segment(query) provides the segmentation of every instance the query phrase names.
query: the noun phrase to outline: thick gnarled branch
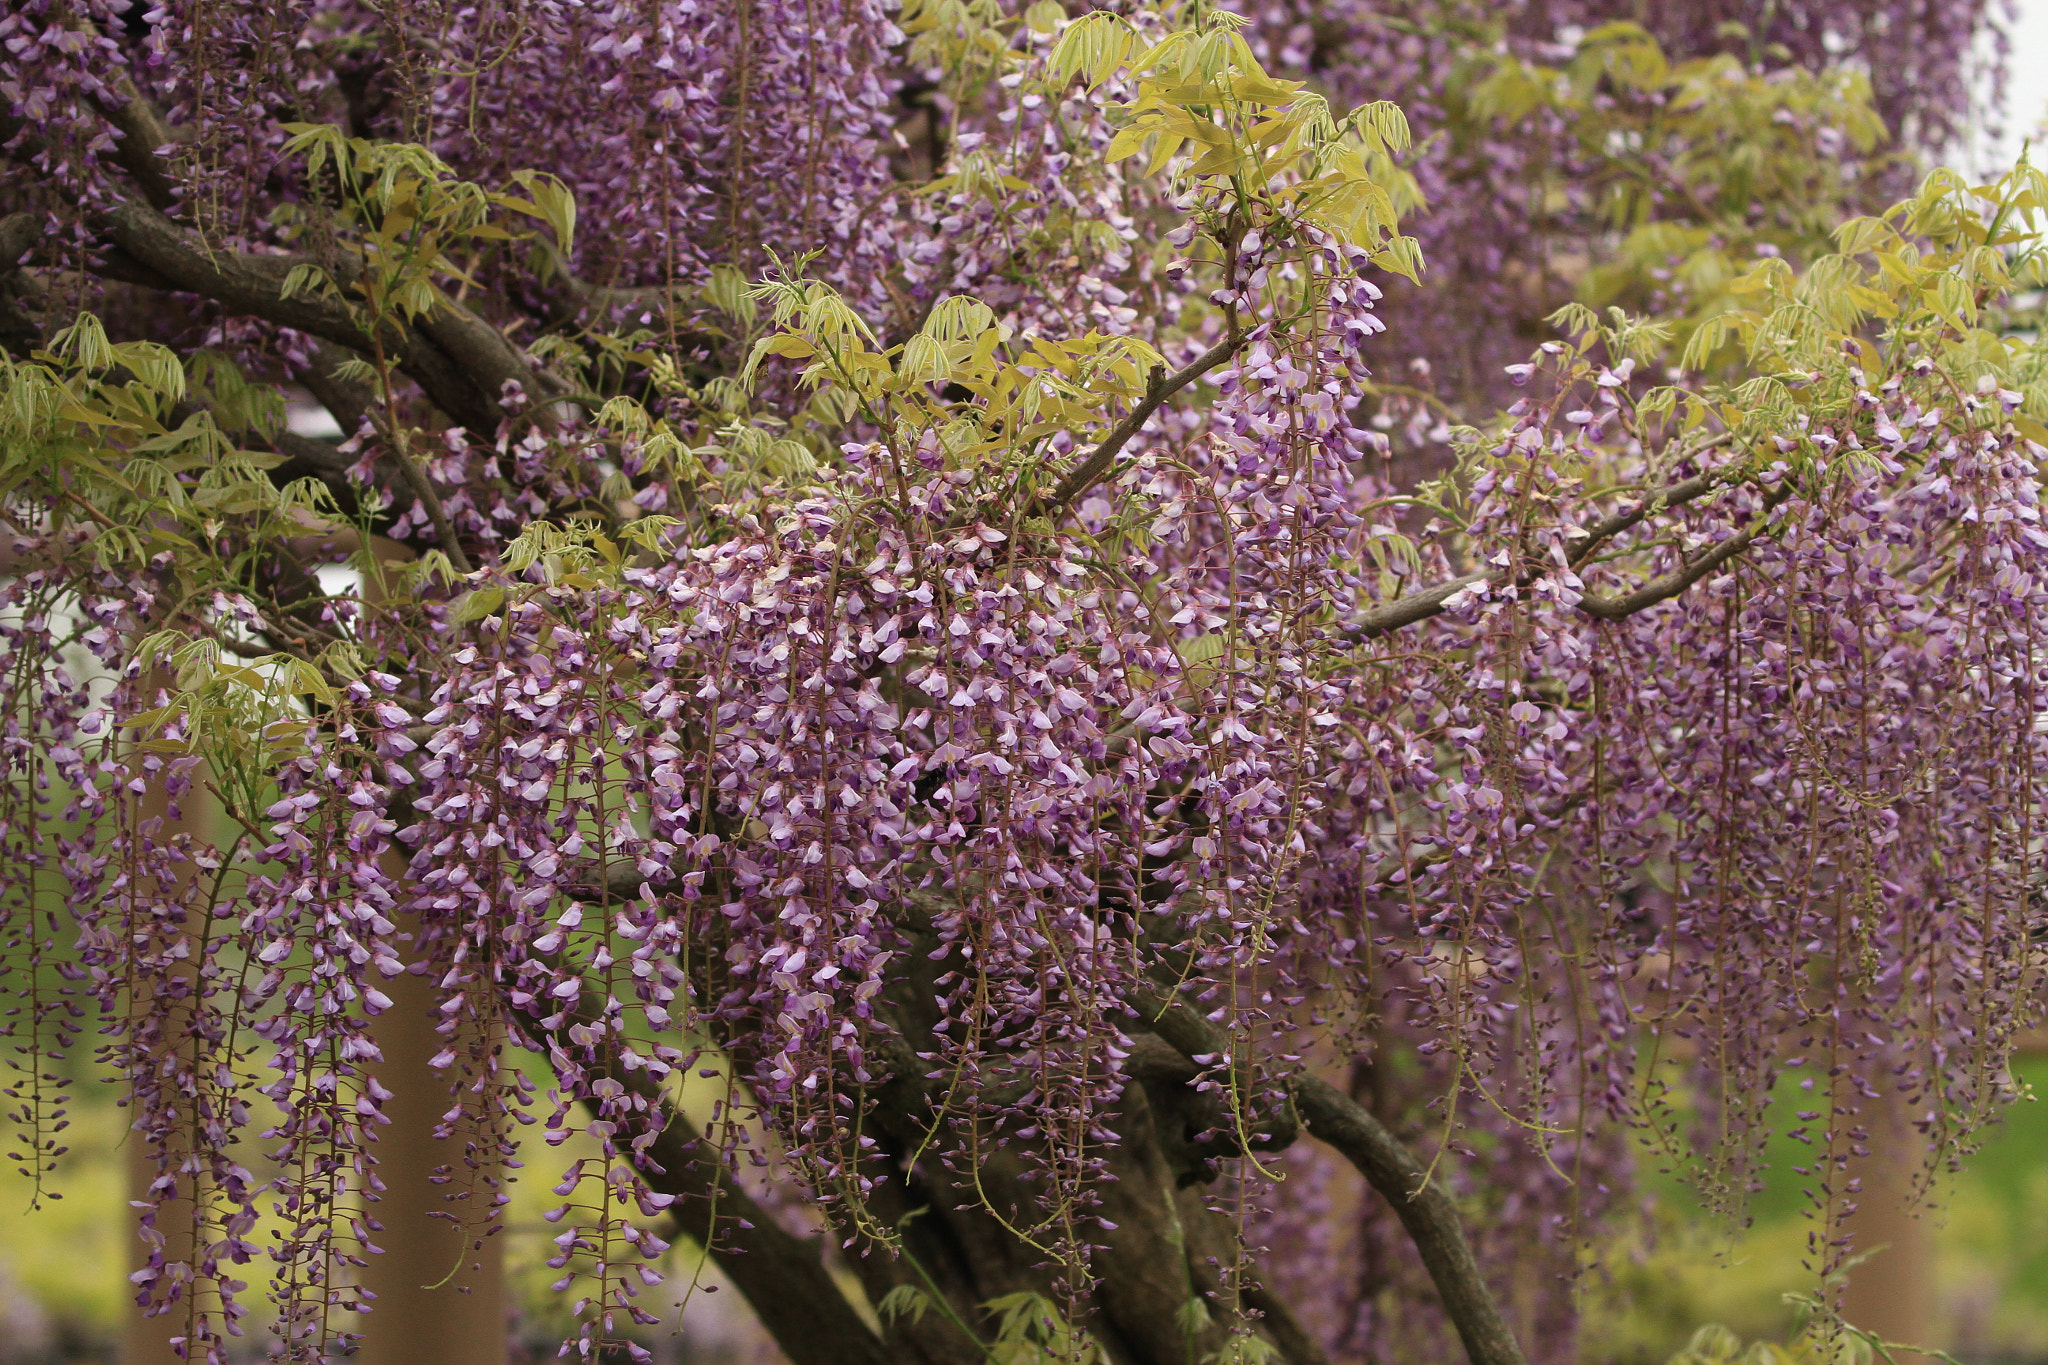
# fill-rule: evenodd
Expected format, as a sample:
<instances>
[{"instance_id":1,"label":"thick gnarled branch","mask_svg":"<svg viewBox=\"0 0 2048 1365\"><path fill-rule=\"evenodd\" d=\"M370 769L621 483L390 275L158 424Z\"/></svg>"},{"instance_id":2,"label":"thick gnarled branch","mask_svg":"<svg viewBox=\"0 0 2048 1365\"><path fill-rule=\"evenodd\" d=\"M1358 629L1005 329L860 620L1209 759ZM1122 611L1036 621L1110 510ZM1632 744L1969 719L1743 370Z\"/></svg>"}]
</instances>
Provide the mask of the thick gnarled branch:
<instances>
[{"instance_id":1,"label":"thick gnarled branch","mask_svg":"<svg viewBox=\"0 0 2048 1365\"><path fill-rule=\"evenodd\" d=\"M653 1143L634 1163L653 1190L676 1198L675 1221L679 1230L699 1241L752 1307L791 1365L896 1365L893 1355L841 1292L822 1259L822 1241L792 1235L742 1189L694 1125L642 1071L621 1071L614 1077L656 1109L665 1120Z\"/></svg>"},{"instance_id":2,"label":"thick gnarled branch","mask_svg":"<svg viewBox=\"0 0 2048 1365\"><path fill-rule=\"evenodd\" d=\"M98 218L109 242L120 254L108 262L107 274L139 284L201 295L235 312L299 330L359 354L382 347L451 419L478 432L491 432L507 415L499 399L507 382L528 382L533 374L495 328L451 301L443 300L415 327L390 323L377 338L367 334L353 311L340 301L284 292L285 281L302 259L216 250L145 203L126 201L113 205Z\"/></svg>"},{"instance_id":3,"label":"thick gnarled branch","mask_svg":"<svg viewBox=\"0 0 2048 1365\"><path fill-rule=\"evenodd\" d=\"M1527 1365L1519 1344L1501 1316L1465 1236L1462 1221L1450 1196L1431 1180L1421 1162L1370 1113L1337 1089L1309 1075L1291 1081L1292 1098L1310 1134L1341 1152L1397 1213L1431 1276L1447 1314L1465 1346L1472 1365ZM1126 998L1146 1026L1191 1057L1235 1056L1231 1038L1164 990L1142 986L1129 991ZM1252 1078L1241 1069L1237 1088L1247 1090Z\"/></svg>"}]
</instances>

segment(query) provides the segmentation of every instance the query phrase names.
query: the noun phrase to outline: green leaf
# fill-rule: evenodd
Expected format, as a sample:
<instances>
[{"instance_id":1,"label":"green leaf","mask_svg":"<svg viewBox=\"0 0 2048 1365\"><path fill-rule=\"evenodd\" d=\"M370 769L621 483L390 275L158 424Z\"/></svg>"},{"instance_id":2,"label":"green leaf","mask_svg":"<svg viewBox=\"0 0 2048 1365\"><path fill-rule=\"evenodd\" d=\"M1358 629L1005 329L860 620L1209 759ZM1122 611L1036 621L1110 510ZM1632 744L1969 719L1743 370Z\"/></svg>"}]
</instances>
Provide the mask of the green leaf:
<instances>
[{"instance_id":1,"label":"green leaf","mask_svg":"<svg viewBox=\"0 0 2048 1365\"><path fill-rule=\"evenodd\" d=\"M50 352L56 356L68 360L82 370L95 371L112 367L116 362L115 353L99 320L92 313L80 312L72 324L58 333L51 343Z\"/></svg>"},{"instance_id":2,"label":"green leaf","mask_svg":"<svg viewBox=\"0 0 2048 1365\"><path fill-rule=\"evenodd\" d=\"M876 1316L885 1323L892 1323L906 1315L913 1324L918 1323L931 1306L931 1298L921 1289L911 1284L902 1284L891 1289L876 1306Z\"/></svg>"},{"instance_id":3,"label":"green leaf","mask_svg":"<svg viewBox=\"0 0 2048 1365\"><path fill-rule=\"evenodd\" d=\"M1038 0L1025 11L1024 23L1032 31L1043 34L1055 32L1067 19L1065 7L1056 0Z\"/></svg>"},{"instance_id":4,"label":"green leaf","mask_svg":"<svg viewBox=\"0 0 2048 1365\"><path fill-rule=\"evenodd\" d=\"M921 329L922 334L940 342L973 341L997 324L994 312L986 303L968 296L948 296L935 304Z\"/></svg>"},{"instance_id":5,"label":"green leaf","mask_svg":"<svg viewBox=\"0 0 2048 1365\"><path fill-rule=\"evenodd\" d=\"M331 280L326 271L318 265L310 263L301 263L290 270L280 288L280 296L287 299L302 294L312 298L327 293L331 288Z\"/></svg>"},{"instance_id":6,"label":"green leaf","mask_svg":"<svg viewBox=\"0 0 2048 1365\"><path fill-rule=\"evenodd\" d=\"M339 698L334 688L313 664L303 659L293 659L292 672L298 691L312 696L323 704L332 704Z\"/></svg>"},{"instance_id":7,"label":"green leaf","mask_svg":"<svg viewBox=\"0 0 2048 1365\"><path fill-rule=\"evenodd\" d=\"M459 623L466 623L480 620L497 612L505 601L506 593L502 587L488 587L471 590L457 603L451 613L451 619Z\"/></svg>"},{"instance_id":8,"label":"green leaf","mask_svg":"<svg viewBox=\"0 0 2048 1365\"><path fill-rule=\"evenodd\" d=\"M703 291L706 297L726 315L745 325L751 325L758 316L758 306L750 296L748 280L743 272L729 264L720 264L712 268L709 281Z\"/></svg>"},{"instance_id":9,"label":"green leaf","mask_svg":"<svg viewBox=\"0 0 2048 1365\"><path fill-rule=\"evenodd\" d=\"M553 233L558 251L566 258L573 250L578 213L573 194L559 178L545 172L522 170L513 175L513 180L528 192L531 202L509 197L502 199L505 206L545 222Z\"/></svg>"}]
</instances>

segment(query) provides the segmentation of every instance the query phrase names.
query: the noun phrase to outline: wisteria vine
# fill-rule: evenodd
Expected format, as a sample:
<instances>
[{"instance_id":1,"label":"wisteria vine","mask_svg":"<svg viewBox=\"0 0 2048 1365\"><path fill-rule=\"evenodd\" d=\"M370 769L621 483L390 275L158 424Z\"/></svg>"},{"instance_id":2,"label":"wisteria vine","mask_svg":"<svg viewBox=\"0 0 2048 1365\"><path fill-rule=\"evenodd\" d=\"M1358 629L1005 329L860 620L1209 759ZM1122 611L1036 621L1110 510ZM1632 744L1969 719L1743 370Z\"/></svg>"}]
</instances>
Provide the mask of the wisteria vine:
<instances>
[{"instance_id":1,"label":"wisteria vine","mask_svg":"<svg viewBox=\"0 0 2048 1365\"><path fill-rule=\"evenodd\" d=\"M1771 1096L1800 1086L1817 1281L1835 1282L1878 1108L1910 1111L1937 1170L2012 1096L2006 1051L2036 1013L2047 544L2038 504L2048 380L2012 300L2040 275L2038 171L1974 188L1942 173L1887 210L1898 176L1857 159L1835 237L1721 239L1708 191L1657 189L1648 220L1706 234L1727 277L1630 294L1662 317L1565 307L1542 340L1476 329L1419 275L1433 256L1528 295L1487 221L1528 212L1533 163L1591 185L1699 165L1672 131L1651 167L1594 167L1574 121L1669 104L1655 79L1497 120L1500 62L1713 55L1703 29L1583 31L1593 8L1526 6L1491 28L1452 5L1410 24L1327 5L1186 16L832 0L596 6L49 4L0 18L5 157L0 300L7 524L0 833L20 1164L40 1182L61 1156L66 1057L94 1018L152 1166L134 1295L189 1359L225 1360L261 1279L283 1359L320 1360L376 1330L363 1273L380 1246L388 1030L431 1029L446 1216L480 1245L535 1147L568 1147L547 1219L579 1357L646 1356L676 1241L706 1248L797 1365L853 1360L1441 1358L1453 1333L1478 1365L1572 1355L1572 1291L1645 1150L1734 1212L1757 1186ZM1728 57L1715 76L1765 110L1790 185L1840 151L1859 97ZM1953 82L1982 7L1955 5L1918 58ZM341 435L308 438L278 420L283 385L325 406ZM1577 246L1612 237L1590 192L1557 220ZM820 1234L880 1315L872 1328L822 1268ZM1453 132L1417 150L1388 92ZM1328 1220L1351 1180L1375 1192L1341 1237ZM1864 8L1850 27L1875 53L1900 36ZM1805 220L1776 202L1727 211L1772 229ZM1467 365L1461 409L1425 381Z\"/></svg>"}]
</instances>

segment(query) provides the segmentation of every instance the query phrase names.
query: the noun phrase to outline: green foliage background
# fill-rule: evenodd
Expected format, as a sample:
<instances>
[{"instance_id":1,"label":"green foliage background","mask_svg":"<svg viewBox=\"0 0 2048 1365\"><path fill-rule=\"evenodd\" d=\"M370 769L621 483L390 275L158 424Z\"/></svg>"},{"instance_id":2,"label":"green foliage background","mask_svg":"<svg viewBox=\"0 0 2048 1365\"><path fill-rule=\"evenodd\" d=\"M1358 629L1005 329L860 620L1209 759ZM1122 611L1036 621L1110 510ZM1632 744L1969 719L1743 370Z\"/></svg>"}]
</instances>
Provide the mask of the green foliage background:
<instances>
[{"instance_id":1,"label":"green foliage background","mask_svg":"<svg viewBox=\"0 0 2048 1365\"><path fill-rule=\"evenodd\" d=\"M1662 1365L1704 1324L1722 1324L1744 1339L1787 1340L1797 1321L1784 1296L1810 1290L1811 1279L1800 1263L1806 1228L1798 1179L1786 1171L1806 1150L1781 1139L1770 1150L1774 1179L1756 1201L1754 1226L1733 1236L1715 1228L1685 1187L1671 1180L1652 1181L1654 1237L1647 1244L1615 1249L1605 1273L1587 1280L1586 1365ZM1964 1174L1943 1187L1933 1209L1936 1292L1945 1331L1969 1365L2048 1361L2048 1103L2014 1107ZM120 1141L125 1127L110 1086L81 1093L57 1201L30 1215L28 1182L10 1170L0 1177L0 1335L31 1301L64 1360L111 1359L123 1312L125 1237ZM545 1340L563 1309L536 1252L552 1231L539 1216L551 1202L541 1182L515 1184L508 1232L513 1294L532 1340ZM678 1283L688 1284L699 1253L685 1240L669 1254ZM2027 1057L2021 1074L2048 1080L2048 1054ZM36 1360L17 1343L0 1342L0 1361Z\"/></svg>"}]
</instances>

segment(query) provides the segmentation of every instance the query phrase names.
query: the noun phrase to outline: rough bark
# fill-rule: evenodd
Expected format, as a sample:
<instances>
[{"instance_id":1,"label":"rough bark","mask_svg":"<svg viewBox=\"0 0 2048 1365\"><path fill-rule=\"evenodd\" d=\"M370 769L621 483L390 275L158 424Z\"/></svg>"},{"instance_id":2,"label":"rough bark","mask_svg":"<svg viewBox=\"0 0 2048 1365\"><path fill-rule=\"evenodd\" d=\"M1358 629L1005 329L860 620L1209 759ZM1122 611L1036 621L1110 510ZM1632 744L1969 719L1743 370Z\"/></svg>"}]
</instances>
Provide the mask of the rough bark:
<instances>
[{"instance_id":1,"label":"rough bark","mask_svg":"<svg viewBox=\"0 0 2048 1365\"><path fill-rule=\"evenodd\" d=\"M637 1165L654 1190L678 1197L678 1229L706 1245L721 1270L754 1309L760 1321L792 1365L897 1365L893 1354L846 1299L824 1264L822 1239L800 1237L784 1229L741 1188L687 1116L666 1105L669 1120Z\"/></svg>"},{"instance_id":2,"label":"rough bark","mask_svg":"<svg viewBox=\"0 0 2048 1365\"><path fill-rule=\"evenodd\" d=\"M1526 1365L1521 1348L1500 1314L1469 1245L1454 1201L1438 1184L1427 1179L1427 1169L1380 1121L1336 1088L1309 1075L1292 1080L1292 1096L1310 1135L1338 1150L1394 1209L1430 1274L1447 1315L1460 1336L1472 1365ZM1232 1056L1231 1039L1163 990L1146 988L1132 992L1131 1003L1145 1024L1189 1056ZM1250 1076L1240 1077L1239 1090L1249 1090Z\"/></svg>"},{"instance_id":3,"label":"rough bark","mask_svg":"<svg viewBox=\"0 0 2048 1365\"><path fill-rule=\"evenodd\" d=\"M289 272L308 261L295 256L251 254L215 249L147 204L133 200L114 204L97 219L115 253L106 260L106 274L145 286L198 294L234 312L290 327L362 355L381 347L452 421L480 432L492 432L507 414L499 399L507 382L531 383L533 373L496 329L452 301L442 300L418 327L389 323L377 338L366 333L354 311L338 300L283 292Z\"/></svg>"}]
</instances>

